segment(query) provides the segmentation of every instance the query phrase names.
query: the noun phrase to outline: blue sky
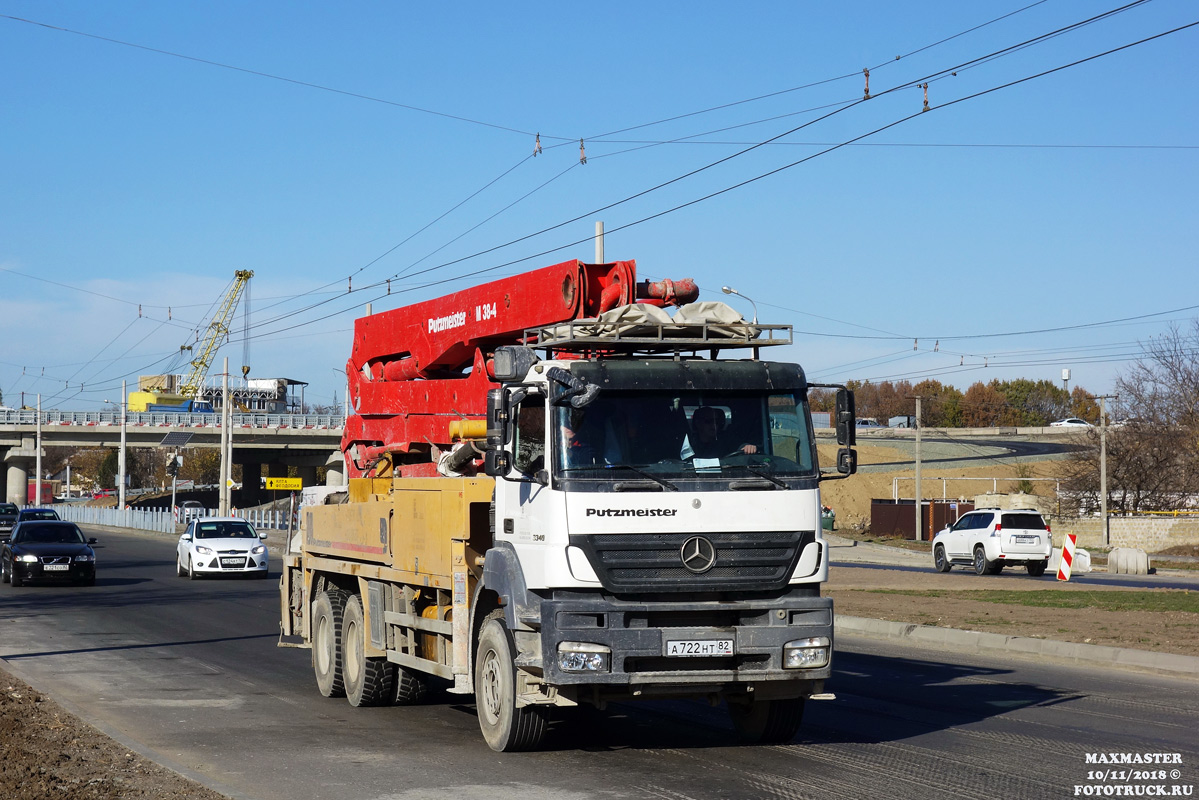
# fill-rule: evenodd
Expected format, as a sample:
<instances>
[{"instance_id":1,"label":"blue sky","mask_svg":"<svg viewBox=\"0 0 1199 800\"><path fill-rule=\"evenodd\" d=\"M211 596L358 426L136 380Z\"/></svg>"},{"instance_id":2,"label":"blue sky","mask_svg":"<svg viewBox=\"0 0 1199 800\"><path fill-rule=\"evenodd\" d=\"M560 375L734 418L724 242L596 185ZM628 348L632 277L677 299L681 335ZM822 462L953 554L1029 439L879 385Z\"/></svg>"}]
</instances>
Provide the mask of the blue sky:
<instances>
[{"instance_id":1,"label":"blue sky","mask_svg":"<svg viewBox=\"0 0 1199 800\"><path fill-rule=\"evenodd\" d=\"M251 269L250 376L308 380L308 402L339 400L354 319L369 301L377 311L574 257L592 261L594 222L605 221L607 259L637 259L641 277L693 277L711 300L726 283L756 301L761 320L795 325L795 344L773 356L801 362L816 381L936 378L962 388L994 378L1059 379L1064 367L1088 390L1107 391L1143 341L1199 314L1195 204L1199 154L1191 63L1199 45L1198 26L974 99L952 102L1198 21L1199 7L1183 0L1153 0L995 59L968 63L1121 6L1060 0L980 2L497 4L0 1L0 389L8 406L42 393L45 407L94 410L118 393L120 381L173 366L238 269ZM220 354L238 371L245 349L240 313ZM661 216L653 216L771 172L756 181ZM929 113L914 82L929 75ZM830 152L823 151L901 120L907 121ZM863 103L865 66L874 98ZM530 158L538 132L544 151Z\"/></svg>"}]
</instances>

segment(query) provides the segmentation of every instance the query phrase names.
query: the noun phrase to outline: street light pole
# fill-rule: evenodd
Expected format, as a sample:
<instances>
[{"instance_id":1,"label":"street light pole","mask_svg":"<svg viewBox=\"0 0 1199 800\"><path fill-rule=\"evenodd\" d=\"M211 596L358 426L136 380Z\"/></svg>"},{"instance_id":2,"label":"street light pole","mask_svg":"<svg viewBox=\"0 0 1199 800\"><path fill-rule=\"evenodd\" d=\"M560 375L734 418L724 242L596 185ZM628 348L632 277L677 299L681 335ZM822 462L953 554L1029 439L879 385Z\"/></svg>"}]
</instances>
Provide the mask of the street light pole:
<instances>
[{"instance_id":1,"label":"street light pole","mask_svg":"<svg viewBox=\"0 0 1199 800\"><path fill-rule=\"evenodd\" d=\"M751 324L757 324L758 320L758 313L755 302L750 298L746 296L734 289L728 286L722 286L722 292L726 294L732 294L740 296L749 301L754 310L753 320Z\"/></svg>"},{"instance_id":2,"label":"street light pole","mask_svg":"<svg viewBox=\"0 0 1199 800\"><path fill-rule=\"evenodd\" d=\"M37 402L37 414L36 437L35 460L35 499L33 504L37 506L42 505L42 493L41 489L42 463L41 455L42 453L41 396L39 392ZM26 499L28 502L27 486L26 488Z\"/></svg>"}]
</instances>

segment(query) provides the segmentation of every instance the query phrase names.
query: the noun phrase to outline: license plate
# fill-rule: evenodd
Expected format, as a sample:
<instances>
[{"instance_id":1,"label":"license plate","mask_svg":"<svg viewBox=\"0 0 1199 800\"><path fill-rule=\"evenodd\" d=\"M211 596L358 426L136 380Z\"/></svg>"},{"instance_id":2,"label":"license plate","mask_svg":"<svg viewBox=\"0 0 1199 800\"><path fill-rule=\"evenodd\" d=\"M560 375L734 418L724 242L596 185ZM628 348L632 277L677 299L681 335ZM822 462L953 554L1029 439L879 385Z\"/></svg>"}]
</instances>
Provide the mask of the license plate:
<instances>
[{"instance_id":1,"label":"license plate","mask_svg":"<svg viewBox=\"0 0 1199 800\"><path fill-rule=\"evenodd\" d=\"M220 561L222 567L244 567L245 563L245 558L221 558Z\"/></svg>"},{"instance_id":2,"label":"license plate","mask_svg":"<svg viewBox=\"0 0 1199 800\"><path fill-rule=\"evenodd\" d=\"M66 571L70 569L69 565L55 564L50 565L44 565L44 570L49 571Z\"/></svg>"},{"instance_id":3,"label":"license plate","mask_svg":"<svg viewBox=\"0 0 1199 800\"><path fill-rule=\"evenodd\" d=\"M669 657L696 657L729 656L734 654L733 639L717 639L715 640L670 640L666 642L664 654Z\"/></svg>"},{"instance_id":4,"label":"license plate","mask_svg":"<svg viewBox=\"0 0 1199 800\"><path fill-rule=\"evenodd\" d=\"M1021 544L1036 544L1038 541L1038 537L1032 536L1015 536L1015 542Z\"/></svg>"}]
</instances>

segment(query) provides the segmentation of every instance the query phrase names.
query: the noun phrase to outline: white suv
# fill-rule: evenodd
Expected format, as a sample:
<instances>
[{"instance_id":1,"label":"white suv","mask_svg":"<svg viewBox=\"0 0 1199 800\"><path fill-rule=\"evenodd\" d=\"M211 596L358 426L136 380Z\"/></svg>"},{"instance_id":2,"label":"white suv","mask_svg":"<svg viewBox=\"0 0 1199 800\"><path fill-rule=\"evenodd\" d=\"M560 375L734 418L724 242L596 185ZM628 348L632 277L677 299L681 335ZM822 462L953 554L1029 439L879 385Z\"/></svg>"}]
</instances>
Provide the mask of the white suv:
<instances>
[{"instance_id":1,"label":"white suv","mask_svg":"<svg viewBox=\"0 0 1199 800\"><path fill-rule=\"evenodd\" d=\"M1052 548L1051 529L1038 512L1024 509L1006 510L989 508L974 510L963 515L953 525L942 530L934 537L932 545L934 565L939 572L948 572L954 564L971 565L977 574L999 574L1006 565L1024 565L1030 576L1039 577L1045 572Z\"/></svg>"}]
</instances>

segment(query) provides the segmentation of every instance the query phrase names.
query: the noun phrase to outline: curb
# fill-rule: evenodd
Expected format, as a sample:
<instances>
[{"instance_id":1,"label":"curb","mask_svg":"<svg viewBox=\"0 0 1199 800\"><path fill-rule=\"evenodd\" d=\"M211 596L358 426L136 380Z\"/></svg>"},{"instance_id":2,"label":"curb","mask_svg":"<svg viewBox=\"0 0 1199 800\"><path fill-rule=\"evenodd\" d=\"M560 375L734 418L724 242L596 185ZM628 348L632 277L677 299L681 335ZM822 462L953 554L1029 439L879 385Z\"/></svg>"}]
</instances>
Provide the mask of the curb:
<instances>
[{"instance_id":1,"label":"curb","mask_svg":"<svg viewBox=\"0 0 1199 800\"><path fill-rule=\"evenodd\" d=\"M1181 677L1199 676L1199 657L1139 650L964 630L849 616L834 615L834 634L856 634L876 638L896 639L922 645L947 647L979 653L1002 653L1012 655L1039 656L1098 666L1151 671Z\"/></svg>"}]
</instances>

